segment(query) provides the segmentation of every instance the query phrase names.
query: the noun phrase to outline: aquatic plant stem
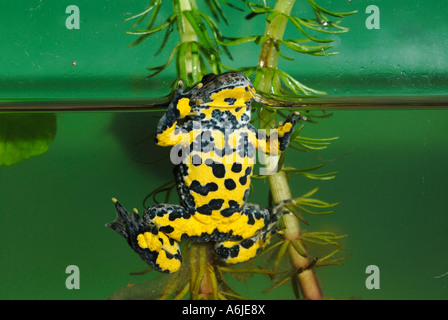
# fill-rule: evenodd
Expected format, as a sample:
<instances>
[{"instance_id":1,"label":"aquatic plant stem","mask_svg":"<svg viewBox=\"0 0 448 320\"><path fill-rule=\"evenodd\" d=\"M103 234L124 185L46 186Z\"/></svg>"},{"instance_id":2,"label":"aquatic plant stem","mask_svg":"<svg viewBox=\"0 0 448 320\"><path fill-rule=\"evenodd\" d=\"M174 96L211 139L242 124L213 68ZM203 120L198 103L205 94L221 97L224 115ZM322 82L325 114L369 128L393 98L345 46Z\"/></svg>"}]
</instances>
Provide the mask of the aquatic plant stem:
<instances>
[{"instance_id":1,"label":"aquatic plant stem","mask_svg":"<svg viewBox=\"0 0 448 320\"><path fill-rule=\"evenodd\" d=\"M186 11L190 11L197 8L196 0L173 0L173 7L178 13L177 22L180 38L180 42L186 44L185 49L180 51L178 59L182 59L183 63L182 66L178 72L180 78L187 82L187 86L198 82L201 80L201 67L199 61L197 61L197 54L193 53L197 50L197 45L198 37L193 27L183 13Z\"/></svg>"},{"instance_id":2,"label":"aquatic plant stem","mask_svg":"<svg viewBox=\"0 0 448 320\"><path fill-rule=\"evenodd\" d=\"M202 244L199 248L200 254L202 258L201 261L201 268L204 268L203 277L200 283L199 293L204 300L217 299L217 287L213 284L217 282L215 273L211 272L213 267L211 262L211 258L214 254L213 247L209 244Z\"/></svg>"},{"instance_id":3,"label":"aquatic plant stem","mask_svg":"<svg viewBox=\"0 0 448 320\"><path fill-rule=\"evenodd\" d=\"M278 0L274 9L281 13L274 18L269 24L267 22L265 34L271 38L263 43L258 64L259 67L265 69L260 80L256 85L258 90L264 92L270 92L272 87L272 81L277 81L272 75L278 64L278 46L280 45L277 41L282 39L285 29L287 21L286 16L290 14L295 1L293 0ZM298 281L304 298L308 299L317 300L322 299L322 293L314 272L312 269L305 269L310 265L310 261L306 256L306 248L304 255L299 254L291 244L288 246L288 252L292 263L297 272ZM274 203L278 203L284 200L292 199L292 197L286 173L280 169L279 171L271 175L268 178ZM285 225L284 236L286 241L291 241L300 238L301 234L299 221L295 216L291 214L283 217ZM263 108L260 112L260 128L265 129L269 129L276 126L276 117L272 115L272 111Z\"/></svg>"},{"instance_id":4,"label":"aquatic plant stem","mask_svg":"<svg viewBox=\"0 0 448 320\"><path fill-rule=\"evenodd\" d=\"M291 243L288 247L288 251L291 262L296 270L299 272L297 275L301 290L305 298L313 300L318 300L322 299L322 293L318 282L313 270L307 268L310 264L308 257L303 256L297 252L297 251ZM275 203L290 199L292 199L291 193L286 172L280 171L268 177L270 185L272 196ZM285 240L290 242L301 237L301 233L299 221L293 214L283 216L284 223L286 227L283 231Z\"/></svg>"},{"instance_id":5,"label":"aquatic plant stem","mask_svg":"<svg viewBox=\"0 0 448 320\"><path fill-rule=\"evenodd\" d=\"M208 243L191 243L190 249L190 262L191 274L190 283L191 293L190 298L193 300L203 299L205 300L212 299L217 296L217 287L213 284L217 282L216 275L210 268L211 262L211 257L213 257L213 247Z\"/></svg>"},{"instance_id":6,"label":"aquatic plant stem","mask_svg":"<svg viewBox=\"0 0 448 320\"><path fill-rule=\"evenodd\" d=\"M260 56L259 55L258 67L267 69L263 74L258 86L257 89L263 92L271 92L272 84L272 77L271 72L277 68L279 54L276 46L281 45L277 41L282 39L288 21L286 17L280 14L273 19L266 25L265 34L269 39L264 42L262 46ZM286 15L289 15L294 4L295 0L278 0L275 6L274 10Z\"/></svg>"},{"instance_id":7,"label":"aquatic plant stem","mask_svg":"<svg viewBox=\"0 0 448 320\"><path fill-rule=\"evenodd\" d=\"M182 15L182 16L178 18L182 20L178 25L180 37L182 42L194 41L198 41L197 36L193 28L187 19ZM182 12L186 11L190 11L192 8L197 6L195 0L174 0L174 1L179 3L180 11Z\"/></svg>"}]
</instances>

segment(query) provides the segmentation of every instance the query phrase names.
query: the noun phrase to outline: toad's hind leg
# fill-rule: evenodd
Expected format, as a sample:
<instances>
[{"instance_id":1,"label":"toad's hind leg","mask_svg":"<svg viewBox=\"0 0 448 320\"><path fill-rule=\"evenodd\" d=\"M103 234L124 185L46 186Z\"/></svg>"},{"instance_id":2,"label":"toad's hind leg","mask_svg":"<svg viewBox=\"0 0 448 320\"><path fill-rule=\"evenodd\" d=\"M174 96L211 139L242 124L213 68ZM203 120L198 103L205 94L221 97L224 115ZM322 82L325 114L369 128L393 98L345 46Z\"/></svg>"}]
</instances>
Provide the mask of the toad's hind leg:
<instances>
[{"instance_id":1,"label":"toad's hind leg","mask_svg":"<svg viewBox=\"0 0 448 320\"><path fill-rule=\"evenodd\" d=\"M251 203L246 203L243 213L249 217L249 221L256 219L263 219L265 223L263 227L256 232L252 237L237 241L228 240L220 242L215 245L216 254L227 263L237 263L244 262L254 257L269 243L271 236L278 231L277 223L280 216L287 211L281 210L283 205L288 202L283 202L270 210Z\"/></svg>"},{"instance_id":2,"label":"toad's hind leg","mask_svg":"<svg viewBox=\"0 0 448 320\"><path fill-rule=\"evenodd\" d=\"M149 265L160 272L169 273L176 272L180 267L182 259L178 242L169 237L152 221L151 216L155 216L153 210L160 214L168 214L177 211L181 211L185 208L174 205L160 205L148 208L142 218L137 212L130 213L115 199L113 199L117 213L117 218L113 222L106 225L124 237L135 252L137 252L144 261Z\"/></svg>"}]
</instances>

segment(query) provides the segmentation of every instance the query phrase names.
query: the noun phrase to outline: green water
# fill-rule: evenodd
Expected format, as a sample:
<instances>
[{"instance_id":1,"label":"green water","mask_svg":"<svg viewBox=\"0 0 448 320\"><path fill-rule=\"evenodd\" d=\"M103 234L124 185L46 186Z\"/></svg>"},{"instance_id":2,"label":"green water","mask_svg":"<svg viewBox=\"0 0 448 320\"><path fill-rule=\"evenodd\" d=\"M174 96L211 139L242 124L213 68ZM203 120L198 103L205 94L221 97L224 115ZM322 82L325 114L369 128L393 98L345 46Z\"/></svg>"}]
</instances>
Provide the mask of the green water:
<instances>
[{"instance_id":1,"label":"green water","mask_svg":"<svg viewBox=\"0 0 448 320\"><path fill-rule=\"evenodd\" d=\"M319 164L320 158L325 160L324 172L338 171L336 179L321 182L293 176L291 183L293 194L299 196L318 186L318 198L330 202L342 201L335 213L327 216L305 216L311 225L303 228L313 231L332 231L350 236L342 241L346 254L353 254L342 266L316 269L325 296L340 298L359 297L365 299L448 299L448 112L401 104L402 110L386 110L376 101L417 99L422 105L443 105L448 95L448 39L446 35L448 7L443 1L374 1L381 11L381 29L369 30L365 27L366 9L372 0L340 1L322 0L317 3L336 11L359 10L358 14L345 18L341 24L351 29L349 33L334 36L334 50L342 53L329 57L299 56L293 61L280 60L281 67L311 87L328 92L327 103L338 101L368 101L367 107L380 110L338 110L329 118L306 126L302 135L315 138L341 137L326 150L311 155L288 150L287 164L305 168ZM0 299L104 299L127 284L146 281L155 275L132 276L128 273L144 270L146 266L121 237L103 225L114 219L115 213L111 198L115 197L127 207L142 209L142 201L147 194L172 178L167 149L156 147L150 139L161 113L123 112L57 112L57 136L46 153L10 167L0 167ZM167 95L176 76L174 64L157 78L147 79L146 67L164 64L177 37L173 35L162 54L153 57L164 34L160 34L134 48L127 47L135 39L124 32L132 29L132 21L125 24L122 20L145 9L146 2L126 0L77 1L81 17L80 30L68 30L65 26L67 2L34 0L4 3L0 12L0 37L2 41L0 60L0 107L8 105L5 100L14 101L13 105L34 106L49 100L52 108L65 101L80 101L94 105L117 105L118 101L147 101ZM291 298L289 286L265 295L259 293L271 285L261 277L238 287L240 294L258 298ZM224 8L232 17L231 23L220 30L228 36L261 34L265 26L246 25L245 14ZM224 62L231 67L256 65L259 47L249 44L232 48L233 61L225 58ZM77 265L80 271L80 290L66 289L66 267ZM255 191L248 201L267 205L268 186L262 181L254 181ZM377 265L380 271L380 289L366 289L366 267ZM293 14L314 18L306 4L297 0ZM292 28L287 28L285 38L302 37ZM161 12L166 16L171 13L169 0Z\"/></svg>"},{"instance_id":2,"label":"green water","mask_svg":"<svg viewBox=\"0 0 448 320\"><path fill-rule=\"evenodd\" d=\"M58 133L48 152L13 166L0 168L0 196L1 202L0 229L1 249L0 298L85 299L103 299L127 284L147 280L151 275L136 277L128 274L145 269L145 265L118 235L103 226L116 215L110 198L116 197L127 206L142 209L142 200L153 189L171 178L171 164L166 160L167 150L153 145L151 139L139 142L151 135L159 113L108 113L58 113ZM297 177L291 181L292 192L298 196L319 185L319 197L329 202L343 201L331 216L307 216L310 230L325 230L351 234L343 243L347 254L353 254L343 266L316 269L325 295L339 298L356 297L367 299L403 299L448 298L448 276L443 276L448 270L448 218L447 177L448 113L442 110L408 111L341 111L315 125L307 125L302 135L316 137L340 136L328 150L315 154L327 161L323 171L339 171L335 180L319 182ZM308 167L318 162L314 155L289 150L287 162L300 167ZM259 298L287 297L288 287L265 297L258 292L269 287L268 283L252 282L250 289L245 285L240 288ZM380 290L368 290L365 285L366 275L365 270L370 264L380 267ZM77 265L80 269L80 290L68 290L65 285L67 265ZM267 186L257 180L250 201L266 205Z\"/></svg>"}]
</instances>

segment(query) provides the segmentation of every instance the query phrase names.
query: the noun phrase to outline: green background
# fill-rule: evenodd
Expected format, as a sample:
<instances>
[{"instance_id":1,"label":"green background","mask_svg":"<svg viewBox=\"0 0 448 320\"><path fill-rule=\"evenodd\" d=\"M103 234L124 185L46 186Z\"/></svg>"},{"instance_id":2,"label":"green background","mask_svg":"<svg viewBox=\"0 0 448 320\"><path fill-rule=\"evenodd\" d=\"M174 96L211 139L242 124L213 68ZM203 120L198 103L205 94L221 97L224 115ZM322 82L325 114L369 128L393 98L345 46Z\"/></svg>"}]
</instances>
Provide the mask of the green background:
<instances>
[{"instance_id":1,"label":"green background","mask_svg":"<svg viewBox=\"0 0 448 320\"><path fill-rule=\"evenodd\" d=\"M118 235L103 226L115 218L111 197L115 197L127 207L142 209L142 200L154 188L171 179L171 166L166 157L169 151L153 145L152 135L160 113L143 113L74 112L57 114L58 129L55 140L47 153L10 167L0 167L0 299L104 299L126 284L144 281L153 276L130 276L129 272L142 271L146 266ZM448 214L447 179L448 113L443 110L395 110L335 111L332 117L306 126L302 135L319 138L340 136L328 150L312 154L289 151L287 161L297 167L309 167L324 159L326 165L322 172L339 171L336 180L320 182L294 176L291 182L292 192L298 196L319 185L318 197L329 202L343 201L330 216L306 216L312 231L333 231L350 235L343 243L347 254L353 254L342 266L316 269L325 295L338 298L359 297L365 299L448 299ZM131 29L132 23L123 19L142 10L148 1L36 1L4 3L0 14L0 99L66 99L147 98L165 96L176 76L173 67L151 80L146 79L146 67L162 64L169 53L170 44L157 58L152 57L163 34L156 36L134 48L126 47L135 39L124 32ZM308 85L327 91L329 95L420 96L447 95L448 47L447 21L448 5L441 1L319 1L323 6L336 11L359 10L358 14L345 18L341 24L351 28L350 32L336 37L334 50L342 53L329 57L298 56L294 62L282 61L281 65ZM222 26L223 34L234 36L243 29L247 35L258 34L265 28L262 19L248 27L243 15L226 9L231 15L230 27ZM256 64L258 46L247 45L231 49L235 61L225 61L232 67ZM288 287L265 296L258 292L270 286L266 280L240 285L241 294L271 299L287 297ZM72 3L80 7L81 25L80 30L67 30L65 8ZM381 9L380 30L367 30L365 8L374 3ZM65 268L76 264L80 270L80 290L67 290ZM377 264L381 273L379 290L366 290L366 268ZM249 201L266 205L268 186L258 180ZM308 4L296 0L295 14L309 16ZM291 28L285 37L298 37ZM170 41L178 41L174 33ZM170 11L169 1L164 9Z\"/></svg>"}]
</instances>

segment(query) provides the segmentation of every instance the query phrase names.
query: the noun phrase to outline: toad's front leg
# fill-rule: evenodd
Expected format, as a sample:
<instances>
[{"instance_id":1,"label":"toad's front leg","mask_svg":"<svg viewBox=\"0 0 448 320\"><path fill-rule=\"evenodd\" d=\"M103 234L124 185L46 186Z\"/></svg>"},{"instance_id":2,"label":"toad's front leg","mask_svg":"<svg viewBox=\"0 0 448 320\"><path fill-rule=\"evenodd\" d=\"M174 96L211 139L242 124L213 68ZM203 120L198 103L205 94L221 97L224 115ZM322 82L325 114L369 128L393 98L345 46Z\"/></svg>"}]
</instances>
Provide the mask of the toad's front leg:
<instances>
[{"instance_id":1,"label":"toad's front leg","mask_svg":"<svg viewBox=\"0 0 448 320\"><path fill-rule=\"evenodd\" d=\"M193 114L190 104L190 97L197 91L196 87L200 87L203 85L198 85L187 93L183 93L183 82L179 80L178 86L173 99L169 105L165 113L160 120L157 127L155 142L161 146L172 146L177 144L186 138L185 134L177 125L177 121Z\"/></svg>"},{"instance_id":2,"label":"toad's front leg","mask_svg":"<svg viewBox=\"0 0 448 320\"><path fill-rule=\"evenodd\" d=\"M278 132L279 148L280 152L281 152L285 151L288 146L290 142L290 138L296 124L299 120L304 119L304 118L301 114L297 112L292 112L294 113L290 113L283 123L278 127Z\"/></svg>"},{"instance_id":3,"label":"toad's front leg","mask_svg":"<svg viewBox=\"0 0 448 320\"><path fill-rule=\"evenodd\" d=\"M264 154L275 156L280 155L281 152L285 151L289 144L292 133L297 122L302 119L306 119L298 112L293 112L282 122L278 128L272 132L270 136L267 136L265 132L261 130L256 132L257 145L257 149Z\"/></svg>"}]
</instances>

